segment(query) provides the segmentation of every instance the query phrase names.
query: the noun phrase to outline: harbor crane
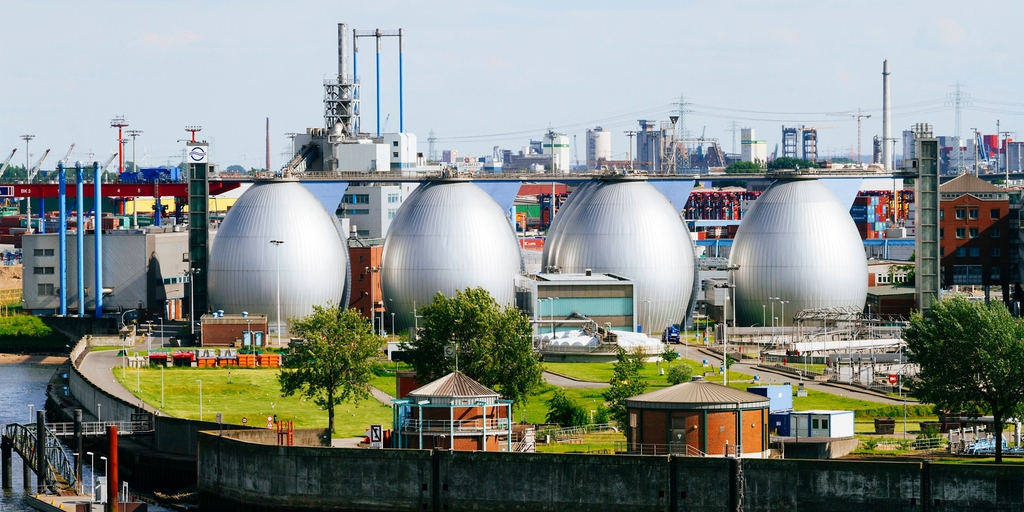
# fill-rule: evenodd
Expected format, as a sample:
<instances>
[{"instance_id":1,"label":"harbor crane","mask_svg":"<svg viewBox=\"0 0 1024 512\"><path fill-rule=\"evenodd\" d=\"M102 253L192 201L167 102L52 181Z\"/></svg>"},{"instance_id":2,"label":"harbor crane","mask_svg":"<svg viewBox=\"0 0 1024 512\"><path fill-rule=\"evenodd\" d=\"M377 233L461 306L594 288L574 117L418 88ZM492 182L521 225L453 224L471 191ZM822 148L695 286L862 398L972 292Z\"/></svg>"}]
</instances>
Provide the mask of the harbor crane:
<instances>
[{"instance_id":1,"label":"harbor crane","mask_svg":"<svg viewBox=\"0 0 1024 512\"><path fill-rule=\"evenodd\" d=\"M17 150L15 147L2 165L0 165L0 177L5 172L9 164Z\"/></svg>"},{"instance_id":2,"label":"harbor crane","mask_svg":"<svg viewBox=\"0 0 1024 512\"><path fill-rule=\"evenodd\" d=\"M72 143L66 155L60 162L66 165L68 161L69 160L75 146L75 143Z\"/></svg>"},{"instance_id":3,"label":"harbor crane","mask_svg":"<svg viewBox=\"0 0 1024 512\"><path fill-rule=\"evenodd\" d=\"M32 183L34 175L40 168L51 150L48 147L43 154L37 162L32 168L27 171L26 176L26 183Z\"/></svg>"}]
</instances>

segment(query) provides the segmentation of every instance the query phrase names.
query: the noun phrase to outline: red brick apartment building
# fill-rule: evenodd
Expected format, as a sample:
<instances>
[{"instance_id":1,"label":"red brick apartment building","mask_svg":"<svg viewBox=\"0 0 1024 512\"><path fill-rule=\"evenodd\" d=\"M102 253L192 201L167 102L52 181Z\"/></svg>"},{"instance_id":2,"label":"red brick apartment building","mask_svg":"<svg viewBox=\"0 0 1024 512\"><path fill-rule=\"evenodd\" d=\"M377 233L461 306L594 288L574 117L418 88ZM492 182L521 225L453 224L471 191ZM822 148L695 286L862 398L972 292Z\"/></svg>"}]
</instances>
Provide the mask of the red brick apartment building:
<instances>
[{"instance_id":1,"label":"red brick apartment building","mask_svg":"<svg viewBox=\"0 0 1024 512\"><path fill-rule=\"evenodd\" d=\"M381 285L379 268L381 264L383 248L382 244L371 246L350 246L349 253L352 276L351 290L349 307L357 309L367 319L371 317L372 300L378 314L384 311L383 304L383 293Z\"/></svg>"},{"instance_id":2,"label":"red brick apartment building","mask_svg":"<svg viewBox=\"0 0 1024 512\"><path fill-rule=\"evenodd\" d=\"M1009 301L1011 283L1017 281L1017 246L1013 243L1016 233L1011 232L1010 192L969 174L964 174L940 186L940 248L942 283L943 288L970 286L980 286L988 293L992 286L1001 287L1005 301Z\"/></svg>"}]
</instances>

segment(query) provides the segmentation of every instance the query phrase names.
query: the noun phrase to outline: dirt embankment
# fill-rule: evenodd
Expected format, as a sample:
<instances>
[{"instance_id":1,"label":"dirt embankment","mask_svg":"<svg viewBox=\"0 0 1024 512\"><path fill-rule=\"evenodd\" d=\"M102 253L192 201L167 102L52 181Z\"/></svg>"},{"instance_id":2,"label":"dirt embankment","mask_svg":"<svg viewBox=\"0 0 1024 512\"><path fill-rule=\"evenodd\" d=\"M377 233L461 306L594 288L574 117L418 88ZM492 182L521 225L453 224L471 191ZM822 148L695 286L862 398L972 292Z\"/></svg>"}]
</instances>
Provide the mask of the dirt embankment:
<instances>
[{"instance_id":1,"label":"dirt embankment","mask_svg":"<svg viewBox=\"0 0 1024 512\"><path fill-rule=\"evenodd\" d=\"M30 364L40 364L57 365L67 361L68 357L64 356L32 355L10 354L0 353L0 365L25 363Z\"/></svg>"}]
</instances>

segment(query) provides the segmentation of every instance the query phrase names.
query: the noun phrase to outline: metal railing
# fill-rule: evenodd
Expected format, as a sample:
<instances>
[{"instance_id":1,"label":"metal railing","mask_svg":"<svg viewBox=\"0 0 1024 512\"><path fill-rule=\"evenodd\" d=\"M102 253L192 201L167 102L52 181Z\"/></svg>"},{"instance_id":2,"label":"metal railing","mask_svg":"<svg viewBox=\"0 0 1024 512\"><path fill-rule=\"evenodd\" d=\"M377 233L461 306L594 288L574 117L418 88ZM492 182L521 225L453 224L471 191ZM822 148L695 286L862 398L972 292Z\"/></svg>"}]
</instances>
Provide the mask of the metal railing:
<instances>
[{"instance_id":1,"label":"metal railing","mask_svg":"<svg viewBox=\"0 0 1024 512\"><path fill-rule=\"evenodd\" d=\"M618 428L614 425L610 424L590 424L580 426L561 428L562 427L552 428L545 428L538 430L537 435L544 436L551 436L557 442L561 442L566 439L576 438L585 434L606 431L618 432Z\"/></svg>"},{"instance_id":2,"label":"metal railing","mask_svg":"<svg viewBox=\"0 0 1024 512\"><path fill-rule=\"evenodd\" d=\"M152 420L144 420L140 421L123 421L101 422L82 422L82 436L97 436L106 435L107 426L116 426L118 430L118 435L129 435L153 432L154 429ZM61 437L74 436L74 422L61 422L59 423L48 423L47 428L54 436Z\"/></svg>"},{"instance_id":3,"label":"metal railing","mask_svg":"<svg viewBox=\"0 0 1024 512\"><path fill-rule=\"evenodd\" d=\"M672 455L698 457L706 457L707 454L692 446L684 443L656 444L648 443L632 443L625 441L619 441L614 444L615 453L625 454L646 455Z\"/></svg>"},{"instance_id":4,"label":"metal railing","mask_svg":"<svg viewBox=\"0 0 1024 512\"><path fill-rule=\"evenodd\" d=\"M45 441L45 455L47 464L46 473L46 485L53 489L76 489L77 485L74 466L68 454L58 439L48 429ZM20 455L33 470L37 470L39 464L36 447L36 425L8 424L4 426L3 436L11 440L13 449Z\"/></svg>"},{"instance_id":5,"label":"metal railing","mask_svg":"<svg viewBox=\"0 0 1024 512\"><path fill-rule=\"evenodd\" d=\"M496 434L502 431L508 431L510 427L509 418L489 418L485 421L481 419L467 420L429 420L407 419L402 424L402 431L423 432L436 432L440 433L453 432L479 432L483 431L485 426L487 431L495 431Z\"/></svg>"}]
</instances>

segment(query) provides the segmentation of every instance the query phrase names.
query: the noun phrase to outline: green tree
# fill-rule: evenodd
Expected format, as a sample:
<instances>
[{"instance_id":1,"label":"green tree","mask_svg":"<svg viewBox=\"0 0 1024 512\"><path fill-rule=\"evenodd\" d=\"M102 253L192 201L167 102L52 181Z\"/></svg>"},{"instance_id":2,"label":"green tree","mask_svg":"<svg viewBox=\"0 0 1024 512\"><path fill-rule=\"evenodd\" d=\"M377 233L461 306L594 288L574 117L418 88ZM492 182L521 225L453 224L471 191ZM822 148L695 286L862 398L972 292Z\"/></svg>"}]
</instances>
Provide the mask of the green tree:
<instances>
[{"instance_id":1,"label":"green tree","mask_svg":"<svg viewBox=\"0 0 1024 512\"><path fill-rule=\"evenodd\" d=\"M693 372L692 367L688 364L684 362L670 367L667 373L667 378L670 383L674 385L689 381L691 380Z\"/></svg>"},{"instance_id":2,"label":"green tree","mask_svg":"<svg viewBox=\"0 0 1024 512\"><path fill-rule=\"evenodd\" d=\"M678 352L674 349L667 345L665 350L660 356L662 360L669 363L676 360L679 356ZM685 340L681 340L684 342L685 344Z\"/></svg>"},{"instance_id":3,"label":"green tree","mask_svg":"<svg viewBox=\"0 0 1024 512\"><path fill-rule=\"evenodd\" d=\"M813 162L807 160L788 157L780 157L773 160L766 165L769 170L785 170L800 169L817 168L818 166Z\"/></svg>"},{"instance_id":4,"label":"green tree","mask_svg":"<svg viewBox=\"0 0 1024 512\"><path fill-rule=\"evenodd\" d=\"M1024 323L1012 317L1002 302L993 302L989 305L971 302L960 296L934 302L927 318L919 314L914 315L904 335L908 348L909 361L920 364L920 372L910 384L911 392L923 401L935 404L941 411L992 414L994 421L996 444L996 463L1002 463L1002 446L1001 439L1004 419L1024 413Z\"/></svg>"},{"instance_id":5,"label":"green tree","mask_svg":"<svg viewBox=\"0 0 1024 512\"><path fill-rule=\"evenodd\" d=\"M354 309L341 310L338 306L329 303L325 306L314 306L312 314L301 319L292 319L292 334L303 341L293 345L294 354L288 357L278 376L283 396L290 396L298 393L328 411L329 429L334 433L335 421L334 407L350 399L356 403L370 397L370 382L373 377L373 358L379 353L384 339L374 334L368 322Z\"/></svg>"},{"instance_id":6,"label":"green tree","mask_svg":"<svg viewBox=\"0 0 1024 512\"><path fill-rule=\"evenodd\" d=\"M738 161L730 164L724 169L727 174L740 174L763 173L764 169L761 164L757 162Z\"/></svg>"},{"instance_id":7,"label":"green tree","mask_svg":"<svg viewBox=\"0 0 1024 512\"><path fill-rule=\"evenodd\" d=\"M547 403L549 407L549 411L546 418L546 422L556 424L563 427L582 426L588 424L588 415L587 411L561 389L557 389Z\"/></svg>"},{"instance_id":8,"label":"green tree","mask_svg":"<svg viewBox=\"0 0 1024 512\"><path fill-rule=\"evenodd\" d=\"M529 393L541 382L542 368L539 359L532 349L532 329L528 319L512 306L500 307L484 288L475 288L457 292L454 298L438 293L431 304L420 308L421 319L418 340L405 346L409 360L421 382L429 382L456 370L456 358L444 356L446 346L454 344L458 347L458 370L513 401L513 407L520 407L526 403Z\"/></svg>"},{"instance_id":9,"label":"green tree","mask_svg":"<svg viewBox=\"0 0 1024 512\"><path fill-rule=\"evenodd\" d=\"M644 367L644 361L647 356L643 349L638 347L628 352L620 347L617 354L616 361L613 365L613 375L610 381L610 386L603 396L609 404L609 415L618 425L623 426L627 425L627 413L625 405L625 399L642 394L646 390L647 384L641 377L640 373Z\"/></svg>"}]
</instances>

